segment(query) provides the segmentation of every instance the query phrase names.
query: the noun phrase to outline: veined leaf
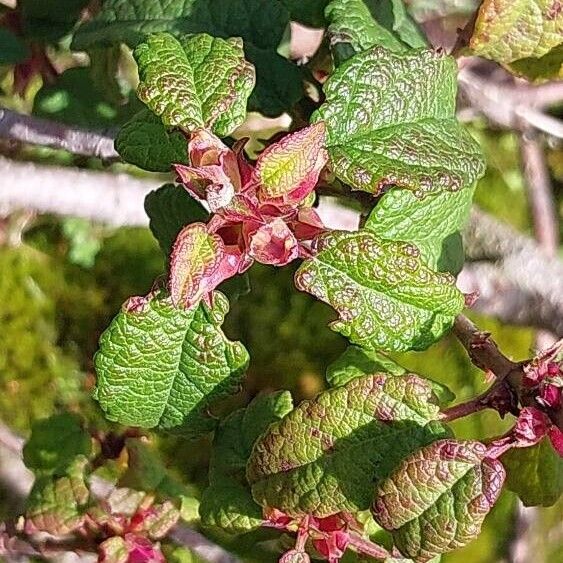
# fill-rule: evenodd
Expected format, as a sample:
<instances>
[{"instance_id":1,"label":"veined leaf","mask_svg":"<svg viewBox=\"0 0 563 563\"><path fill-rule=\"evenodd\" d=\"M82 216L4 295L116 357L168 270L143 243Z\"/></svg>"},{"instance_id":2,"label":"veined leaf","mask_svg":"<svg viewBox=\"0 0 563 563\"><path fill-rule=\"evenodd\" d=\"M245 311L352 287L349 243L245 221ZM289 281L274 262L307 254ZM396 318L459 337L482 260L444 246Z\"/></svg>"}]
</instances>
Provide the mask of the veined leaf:
<instances>
[{"instance_id":1,"label":"veined leaf","mask_svg":"<svg viewBox=\"0 0 563 563\"><path fill-rule=\"evenodd\" d=\"M181 126L189 130L205 127L211 129L219 136L226 136L245 120L247 99L254 85L254 68L245 60L241 40L233 39L226 40L203 34L186 37L179 40L169 33L160 33L150 36L134 50L134 54L138 64L140 81L137 91L139 98L158 115L166 126Z\"/></svg>"},{"instance_id":2,"label":"veined leaf","mask_svg":"<svg viewBox=\"0 0 563 563\"><path fill-rule=\"evenodd\" d=\"M338 68L324 86L326 101L314 115L313 120L325 120L328 149L334 171L339 178L354 188L378 194L393 186L411 190L418 198L445 191L455 192L472 185L484 173L484 165L478 145L456 120L455 113L457 67L454 58L427 50L415 50L397 54L378 46L353 57Z\"/></svg>"},{"instance_id":3,"label":"veined leaf","mask_svg":"<svg viewBox=\"0 0 563 563\"><path fill-rule=\"evenodd\" d=\"M122 126L115 140L115 148L123 160L149 171L160 172L169 172L173 163L188 164L187 147L187 142L183 134L178 131L167 131L160 118L149 110L142 110Z\"/></svg>"},{"instance_id":4,"label":"veined leaf","mask_svg":"<svg viewBox=\"0 0 563 563\"><path fill-rule=\"evenodd\" d=\"M563 7L559 1L549 0L485 0L480 7L470 45L474 53L510 66L513 62L515 71L525 74L530 62L536 60L544 70L550 67L559 73L563 62L563 51L559 48L563 43ZM539 62L552 53L557 53L553 56L558 59L558 64L551 58L549 66ZM544 72L541 76L546 78L550 75Z\"/></svg>"},{"instance_id":5,"label":"veined leaf","mask_svg":"<svg viewBox=\"0 0 563 563\"><path fill-rule=\"evenodd\" d=\"M416 247L412 244L381 240L368 230L356 232L335 231L317 239L317 254L303 263L295 275L296 286L329 304L339 313L339 318L331 327L362 347L390 351L423 350L441 337L451 326L456 315L460 313L464 305L464 298L455 286L455 279L449 274L434 272L424 264Z\"/></svg>"},{"instance_id":6,"label":"veined leaf","mask_svg":"<svg viewBox=\"0 0 563 563\"><path fill-rule=\"evenodd\" d=\"M434 422L439 416L438 407L431 402L432 391L426 382L413 375L389 376L381 373L354 379L344 386L325 391L312 400L303 402L280 421L276 423L256 442L247 466L247 477L252 486L253 498L264 507L276 508L288 514L298 516L308 514L323 517L342 511L354 512L367 509L371 501L374 482L387 476L401 460L414 450L444 435L443 426Z\"/></svg>"},{"instance_id":7,"label":"veined leaf","mask_svg":"<svg viewBox=\"0 0 563 563\"><path fill-rule=\"evenodd\" d=\"M200 515L203 524L208 527L218 527L229 533L241 533L249 531L262 525L263 520L261 507L254 502L245 474L246 465L256 439L274 422L278 421L292 409L292 399L288 390L267 395L259 395L246 408L234 412L221 423L215 435L210 463L210 471L209 475L210 485L204 492L200 508Z\"/></svg>"},{"instance_id":8,"label":"veined leaf","mask_svg":"<svg viewBox=\"0 0 563 563\"><path fill-rule=\"evenodd\" d=\"M115 318L100 338L100 348L95 357L97 380L95 395L109 419L127 425L161 429L193 437L215 428L215 420L208 416L207 410L212 402L233 392L237 387L248 362L248 355L241 343L228 341L220 328L228 309L228 302L222 294L215 292L212 308L202 304L190 310L184 310L173 306L170 300L161 295L147 299L134 297Z\"/></svg>"},{"instance_id":9,"label":"veined leaf","mask_svg":"<svg viewBox=\"0 0 563 563\"><path fill-rule=\"evenodd\" d=\"M375 520L386 529L392 531L397 546L403 555L425 562L436 555L462 547L479 534L483 520L496 501L500 493L505 474L502 464L498 460L487 458L486 446L478 442L448 440L438 441L417 451L404 460L389 477L377 486L373 510Z\"/></svg>"}]
</instances>

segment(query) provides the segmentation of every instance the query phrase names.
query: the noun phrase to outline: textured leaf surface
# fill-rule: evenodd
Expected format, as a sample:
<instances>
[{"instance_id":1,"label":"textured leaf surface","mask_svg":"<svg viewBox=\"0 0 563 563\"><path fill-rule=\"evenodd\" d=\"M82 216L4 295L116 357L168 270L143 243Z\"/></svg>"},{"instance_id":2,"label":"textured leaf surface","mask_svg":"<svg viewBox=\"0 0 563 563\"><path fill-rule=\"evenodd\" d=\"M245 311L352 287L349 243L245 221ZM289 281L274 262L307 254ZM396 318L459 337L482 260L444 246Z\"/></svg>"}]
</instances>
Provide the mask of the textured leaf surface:
<instances>
[{"instance_id":1,"label":"textured leaf surface","mask_svg":"<svg viewBox=\"0 0 563 563\"><path fill-rule=\"evenodd\" d=\"M432 391L424 381L413 375L391 376L376 374L354 379L346 385L322 393L312 400L303 402L279 422L274 424L256 443L248 463L247 474L255 500L263 506L281 510L291 515L311 514L321 517L344 511L354 512L366 509L371 502L374 481L387 476L400 460L416 449L445 434L439 423L427 424L438 417L438 407L431 402Z\"/></svg>"},{"instance_id":2,"label":"textured leaf surface","mask_svg":"<svg viewBox=\"0 0 563 563\"><path fill-rule=\"evenodd\" d=\"M383 239L401 241L409 241L416 245L420 251L422 260L431 268L457 274L463 265L464 257L460 232L468 218L475 189L473 187L457 192L445 192L431 195L420 201L413 193L405 190L391 190L382 197L370 215L364 227Z\"/></svg>"},{"instance_id":3,"label":"textured leaf surface","mask_svg":"<svg viewBox=\"0 0 563 563\"><path fill-rule=\"evenodd\" d=\"M453 440L440 440L415 452L401 463L391 475L377 486L373 510L376 521L386 529L392 531L397 546L403 555L425 561L438 554L448 552L465 545L479 534L483 520L498 498L504 480L505 472L500 462L486 457L486 447L478 442L457 442Z\"/></svg>"},{"instance_id":4,"label":"textured leaf surface","mask_svg":"<svg viewBox=\"0 0 563 563\"><path fill-rule=\"evenodd\" d=\"M503 456L502 460L507 472L506 487L516 493L526 506L552 506L560 497L563 492L563 459L557 454L548 438L544 438L541 442L531 447L514 449Z\"/></svg>"},{"instance_id":5,"label":"textured leaf surface","mask_svg":"<svg viewBox=\"0 0 563 563\"><path fill-rule=\"evenodd\" d=\"M480 7L473 35L470 44L471 48L477 54L504 64L509 64L524 59L532 58L537 59L547 55L554 49L563 43L563 4L558 0L485 0ZM560 51L560 67L563 57Z\"/></svg>"},{"instance_id":6,"label":"textured leaf surface","mask_svg":"<svg viewBox=\"0 0 563 563\"><path fill-rule=\"evenodd\" d=\"M95 357L97 384L95 395L109 419L127 425L173 431L191 437L210 430L215 426L215 421L207 415L207 409L214 400L230 394L236 389L248 362L248 355L241 343L228 341L220 328L228 308L228 302L222 294L216 292L212 309L202 304L191 310L184 310L174 307L169 299L157 296L135 307L132 303L117 315L100 339L100 348Z\"/></svg>"},{"instance_id":7,"label":"textured leaf surface","mask_svg":"<svg viewBox=\"0 0 563 563\"><path fill-rule=\"evenodd\" d=\"M229 533L243 533L260 526L263 520L261 507L253 500L245 473L246 465L256 439L274 422L279 420L293 408L291 394L287 391L257 396L246 408L234 412L221 423L215 435L210 463L209 486L204 493L200 507L200 514L203 525L210 527L218 527Z\"/></svg>"},{"instance_id":8,"label":"textured leaf surface","mask_svg":"<svg viewBox=\"0 0 563 563\"><path fill-rule=\"evenodd\" d=\"M338 68L324 86L326 101L316 113L313 119L325 121L329 154L336 175L354 188L378 194L391 185L411 190L418 197L445 191L457 191L472 185L485 170L478 145L455 119L456 83L456 64L453 58L427 50L416 50L403 53L394 53L378 46L355 56Z\"/></svg>"},{"instance_id":9,"label":"textured leaf surface","mask_svg":"<svg viewBox=\"0 0 563 563\"><path fill-rule=\"evenodd\" d=\"M183 187L172 184L167 184L149 193L145 199L145 210L150 219L149 227L167 258L170 256L173 244L182 228L188 224L207 220L208 214L203 207L190 196Z\"/></svg>"},{"instance_id":10,"label":"textured leaf surface","mask_svg":"<svg viewBox=\"0 0 563 563\"><path fill-rule=\"evenodd\" d=\"M437 273L428 268L421 260L418 249L413 244L382 240L366 230L357 232L333 232L317 240L318 254L303 263L295 275L296 286L329 304L338 312L340 318L330 326L356 344L366 348L390 351L422 350L440 338L452 324L455 316L460 313L464 305L463 295L456 289L454 278L449 274Z\"/></svg>"},{"instance_id":11,"label":"textured leaf surface","mask_svg":"<svg viewBox=\"0 0 563 563\"><path fill-rule=\"evenodd\" d=\"M166 32L149 36L145 42L138 45L134 52L139 69L140 82L137 91L139 98L158 115L166 126L181 126L189 130L205 127L212 129L218 136L226 136L245 120L247 99L254 85L254 69L244 58L241 41L217 39L205 34L178 39Z\"/></svg>"},{"instance_id":12,"label":"textured leaf surface","mask_svg":"<svg viewBox=\"0 0 563 563\"><path fill-rule=\"evenodd\" d=\"M64 413L34 422L30 439L26 443L23 450L23 458L27 467L35 472L39 472L43 474L63 474L68 467L74 462L77 455L89 456L91 449L91 439L88 433L83 429L80 417L70 413ZM60 448L63 443L65 448Z\"/></svg>"},{"instance_id":13,"label":"textured leaf surface","mask_svg":"<svg viewBox=\"0 0 563 563\"><path fill-rule=\"evenodd\" d=\"M125 161L149 171L160 172L169 172L173 163L188 163L187 150L187 142L183 134L177 131L167 131L160 118L149 110L142 110L126 123L121 128L115 141L115 149Z\"/></svg>"}]
</instances>

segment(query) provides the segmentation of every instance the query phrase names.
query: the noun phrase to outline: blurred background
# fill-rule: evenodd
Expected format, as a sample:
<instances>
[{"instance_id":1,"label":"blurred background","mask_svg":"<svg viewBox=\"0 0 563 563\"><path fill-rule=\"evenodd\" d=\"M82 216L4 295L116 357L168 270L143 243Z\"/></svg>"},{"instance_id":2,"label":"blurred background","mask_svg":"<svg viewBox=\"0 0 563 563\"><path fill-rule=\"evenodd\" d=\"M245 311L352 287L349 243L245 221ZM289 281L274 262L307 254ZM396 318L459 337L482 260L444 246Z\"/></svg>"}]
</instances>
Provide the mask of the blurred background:
<instances>
[{"instance_id":1,"label":"blurred background","mask_svg":"<svg viewBox=\"0 0 563 563\"><path fill-rule=\"evenodd\" d=\"M171 176L144 173L113 158L98 158L42 146L26 136L37 123L18 121L23 129L14 128L14 113L55 121L58 126L93 130L106 140L140 108L135 96L135 65L126 46L80 54L69 50L69 31L56 38L28 39L18 29L14 1L0 0L0 521L18 516L31 479L13 454L13 436L28 437L32 422L60 411L78 411L93 429L111 430L90 394L95 380L91 362L99 336L128 296L146 294L164 270L163 255L148 228L142 206L144 194L169 180ZM465 291L479 290L482 295L472 316L480 328L490 331L503 351L514 359L523 359L560 329L563 294L540 288L533 275L557 286L560 227L563 210L563 146L555 122L563 125L563 85L539 86L548 99L541 107L534 97L542 95L487 64L467 59L463 65L459 116L481 144L488 162L487 172L476 188L475 203L484 215L475 215L465 235L468 260L458 282ZM332 310L292 287L293 268L275 269L256 264L249 273L250 294L235 290L225 329L229 337L244 342L252 359L244 388L228 408L244 404L260 390L289 388L296 401L316 394L325 387L324 372L346 347L346 341L326 327L333 316ZM442 558L446 563L563 562L563 501L549 508L525 508L508 489L485 522L483 533L465 549ZM474 368L456 341L448 337L426 352L405 354L395 358L413 370L448 385L460 400L471 398L486 387L483 373ZM195 506L206 483L209 440L191 443L174 438L152 438L166 465L185 486ZM411 2L414 16L423 24L435 44L451 47L457 27L462 27L479 3L471 0L431 1ZM519 106L529 106L553 120L532 134L498 113L504 101L487 107L477 102L472 88L480 80L518 94ZM267 562L277 558L268 548L272 534L261 532L233 541L223 537L214 538L246 561ZM273 120L252 112L236 137L251 136L251 150L259 150L263 140L292 126L292 116L285 114ZM461 438L482 438L501 434L509 425L495 414L484 412L455 423L455 432ZM320 32L294 25L288 52L292 59L308 64L319 43ZM545 259L515 269L514 259L534 255L543 244ZM547 196L548 217L534 206L538 181ZM9 33L19 37L23 52L13 53L14 46L4 38ZM563 479L562 463L558 464L558 479ZM504 248L498 238L513 241Z\"/></svg>"}]
</instances>

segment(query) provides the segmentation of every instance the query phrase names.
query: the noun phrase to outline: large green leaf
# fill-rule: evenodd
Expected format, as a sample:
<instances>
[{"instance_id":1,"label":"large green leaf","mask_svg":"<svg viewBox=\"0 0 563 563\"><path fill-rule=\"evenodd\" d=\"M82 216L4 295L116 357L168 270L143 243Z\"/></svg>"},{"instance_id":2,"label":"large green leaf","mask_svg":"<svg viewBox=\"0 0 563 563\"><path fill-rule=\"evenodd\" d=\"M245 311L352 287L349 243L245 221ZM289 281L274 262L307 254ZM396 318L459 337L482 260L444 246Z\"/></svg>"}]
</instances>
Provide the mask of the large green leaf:
<instances>
[{"instance_id":1,"label":"large green leaf","mask_svg":"<svg viewBox=\"0 0 563 563\"><path fill-rule=\"evenodd\" d=\"M234 412L221 423L215 435L210 463L210 486L205 490L200 507L200 515L203 524L208 527L218 527L229 533L243 533L260 526L263 520L261 508L253 500L245 474L246 465L256 439L274 422L278 421L293 409L291 395L287 390L267 395L259 395L246 408Z\"/></svg>"},{"instance_id":2,"label":"large green leaf","mask_svg":"<svg viewBox=\"0 0 563 563\"><path fill-rule=\"evenodd\" d=\"M100 348L95 357L97 380L95 396L109 419L127 425L161 429L192 437L213 429L216 421L206 412L212 402L235 391L248 362L248 354L239 342L229 342L220 328L228 308L228 300L221 294L215 292L211 309L203 304L189 310L174 307L169 299L161 294L150 298L132 298L115 318L100 339Z\"/></svg>"},{"instance_id":3,"label":"large green leaf","mask_svg":"<svg viewBox=\"0 0 563 563\"><path fill-rule=\"evenodd\" d=\"M516 493L526 506L552 506L560 497L563 492L563 460L555 451L548 438L544 438L541 442L531 447L514 449L503 456L502 460L507 472L506 487Z\"/></svg>"},{"instance_id":4,"label":"large green leaf","mask_svg":"<svg viewBox=\"0 0 563 563\"><path fill-rule=\"evenodd\" d=\"M425 561L441 553L445 553L464 546L479 534L483 520L499 496L505 475L502 464L497 460L488 458L486 447L478 442L458 442L449 439L438 441L417 451L404 460L389 477L377 486L373 510L376 521L386 529L392 531L397 546L403 555Z\"/></svg>"},{"instance_id":5,"label":"large green leaf","mask_svg":"<svg viewBox=\"0 0 563 563\"><path fill-rule=\"evenodd\" d=\"M297 287L330 304L339 313L339 319L330 326L355 343L366 348L390 351L423 350L441 337L451 326L456 315L460 313L464 305L463 295L455 288L455 279L449 274L435 272L425 265L416 246L409 243L382 240L367 230L356 232L335 231L317 240L318 253L304 262L296 273L295 280Z\"/></svg>"},{"instance_id":6,"label":"large green leaf","mask_svg":"<svg viewBox=\"0 0 563 563\"><path fill-rule=\"evenodd\" d=\"M0 43L1 47L0 54L0 65L10 65L18 63L26 59L29 55L29 51L25 43L16 35L11 31L4 27L0 27Z\"/></svg>"},{"instance_id":7,"label":"large green leaf","mask_svg":"<svg viewBox=\"0 0 563 563\"><path fill-rule=\"evenodd\" d=\"M324 86L326 101L314 116L314 120L324 120L327 128L327 143L333 169L337 176L354 188L378 194L393 186L409 189L419 198L444 191L458 191L472 185L484 171L484 165L478 145L456 120L455 115L457 65L453 58L428 50L413 50L403 53L395 53L380 47L376 47L352 57L338 68Z\"/></svg>"},{"instance_id":8,"label":"large green leaf","mask_svg":"<svg viewBox=\"0 0 563 563\"><path fill-rule=\"evenodd\" d=\"M432 403L432 391L426 382L414 375L389 376L385 374L375 374L354 379L344 386L325 391L312 400L303 402L280 421L272 426L256 443L248 463L247 474L255 500L263 506L278 509L295 516L310 514L321 517L344 511L356 512L367 508L371 502L374 482L387 476L401 460L414 450L444 435L443 427L435 421L439 415L438 407Z\"/></svg>"},{"instance_id":9,"label":"large green leaf","mask_svg":"<svg viewBox=\"0 0 563 563\"><path fill-rule=\"evenodd\" d=\"M23 16L24 26L24 33L29 37L49 41L53 41L59 39L70 31L76 23L82 11L90 0L20 0L17 5L21 10Z\"/></svg>"},{"instance_id":10,"label":"large green leaf","mask_svg":"<svg viewBox=\"0 0 563 563\"><path fill-rule=\"evenodd\" d=\"M183 134L178 131L167 131L160 118L146 108L134 116L121 128L115 140L115 148L123 160L149 171L160 172L169 172L173 163L188 164L187 141Z\"/></svg>"},{"instance_id":11,"label":"large green leaf","mask_svg":"<svg viewBox=\"0 0 563 563\"><path fill-rule=\"evenodd\" d=\"M444 192L430 195L422 200L418 199L412 192L405 190L391 190L382 197L366 221L364 227L383 239L412 242L417 246L425 263L432 268L457 274L463 265L464 257L460 231L468 219L475 188L473 187L456 192Z\"/></svg>"},{"instance_id":12,"label":"large green leaf","mask_svg":"<svg viewBox=\"0 0 563 563\"><path fill-rule=\"evenodd\" d=\"M79 28L74 37L73 48L84 49L97 45L109 45L119 42L124 42L134 47L151 33L168 32L176 36L199 33L207 33L216 37L242 37L247 59L254 64L257 70L256 93L251 97L250 106L268 115L275 116L290 108L303 94L301 73L297 66L275 53L289 23L289 12L282 2L269 0L183 0L106 0L97 16Z\"/></svg>"},{"instance_id":13,"label":"large green leaf","mask_svg":"<svg viewBox=\"0 0 563 563\"><path fill-rule=\"evenodd\" d=\"M550 76L547 70L551 68L554 77L560 73L563 62L563 51L559 48L563 43L563 7L559 1L549 0L485 0L480 7L470 45L474 53L507 65L515 63L514 68L518 73L527 74L528 67L532 76L536 79L533 61L537 62L543 70L539 75L546 78ZM550 63L540 62L543 57L550 57Z\"/></svg>"},{"instance_id":14,"label":"large green leaf","mask_svg":"<svg viewBox=\"0 0 563 563\"><path fill-rule=\"evenodd\" d=\"M245 120L247 99L254 86L254 68L246 61L240 40L215 38L203 33L179 39L168 33L158 33L150 36L135 48L134 55L138 64L140 81L137 91L139 98L160 117L166 126L181 126L189 131L202 127L210 129L219 136L227 136Z\"/></svg>"}]
</instances>

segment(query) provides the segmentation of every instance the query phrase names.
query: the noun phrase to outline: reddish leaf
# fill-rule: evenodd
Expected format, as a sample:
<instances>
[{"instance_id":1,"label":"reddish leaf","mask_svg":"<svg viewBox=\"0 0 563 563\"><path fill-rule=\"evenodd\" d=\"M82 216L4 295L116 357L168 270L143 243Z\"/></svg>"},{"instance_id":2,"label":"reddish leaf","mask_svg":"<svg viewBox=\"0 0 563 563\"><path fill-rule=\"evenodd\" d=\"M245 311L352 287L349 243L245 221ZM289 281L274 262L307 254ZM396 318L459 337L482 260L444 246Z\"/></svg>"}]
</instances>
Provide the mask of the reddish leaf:
<instances>
[{"instance_id":1,"label":"reddish leaf","mask_svg":"<svg viewBox=\"0 0 563 563\"><path fill-rule=\"evenodd\" d=\"M282 266L287 264L297 258L298 254L298 242L286 223L282 219L278 218L260 227L250 238L250 247L249 252L251 256L261 263Z\"/></svg>"}]
</instances>

